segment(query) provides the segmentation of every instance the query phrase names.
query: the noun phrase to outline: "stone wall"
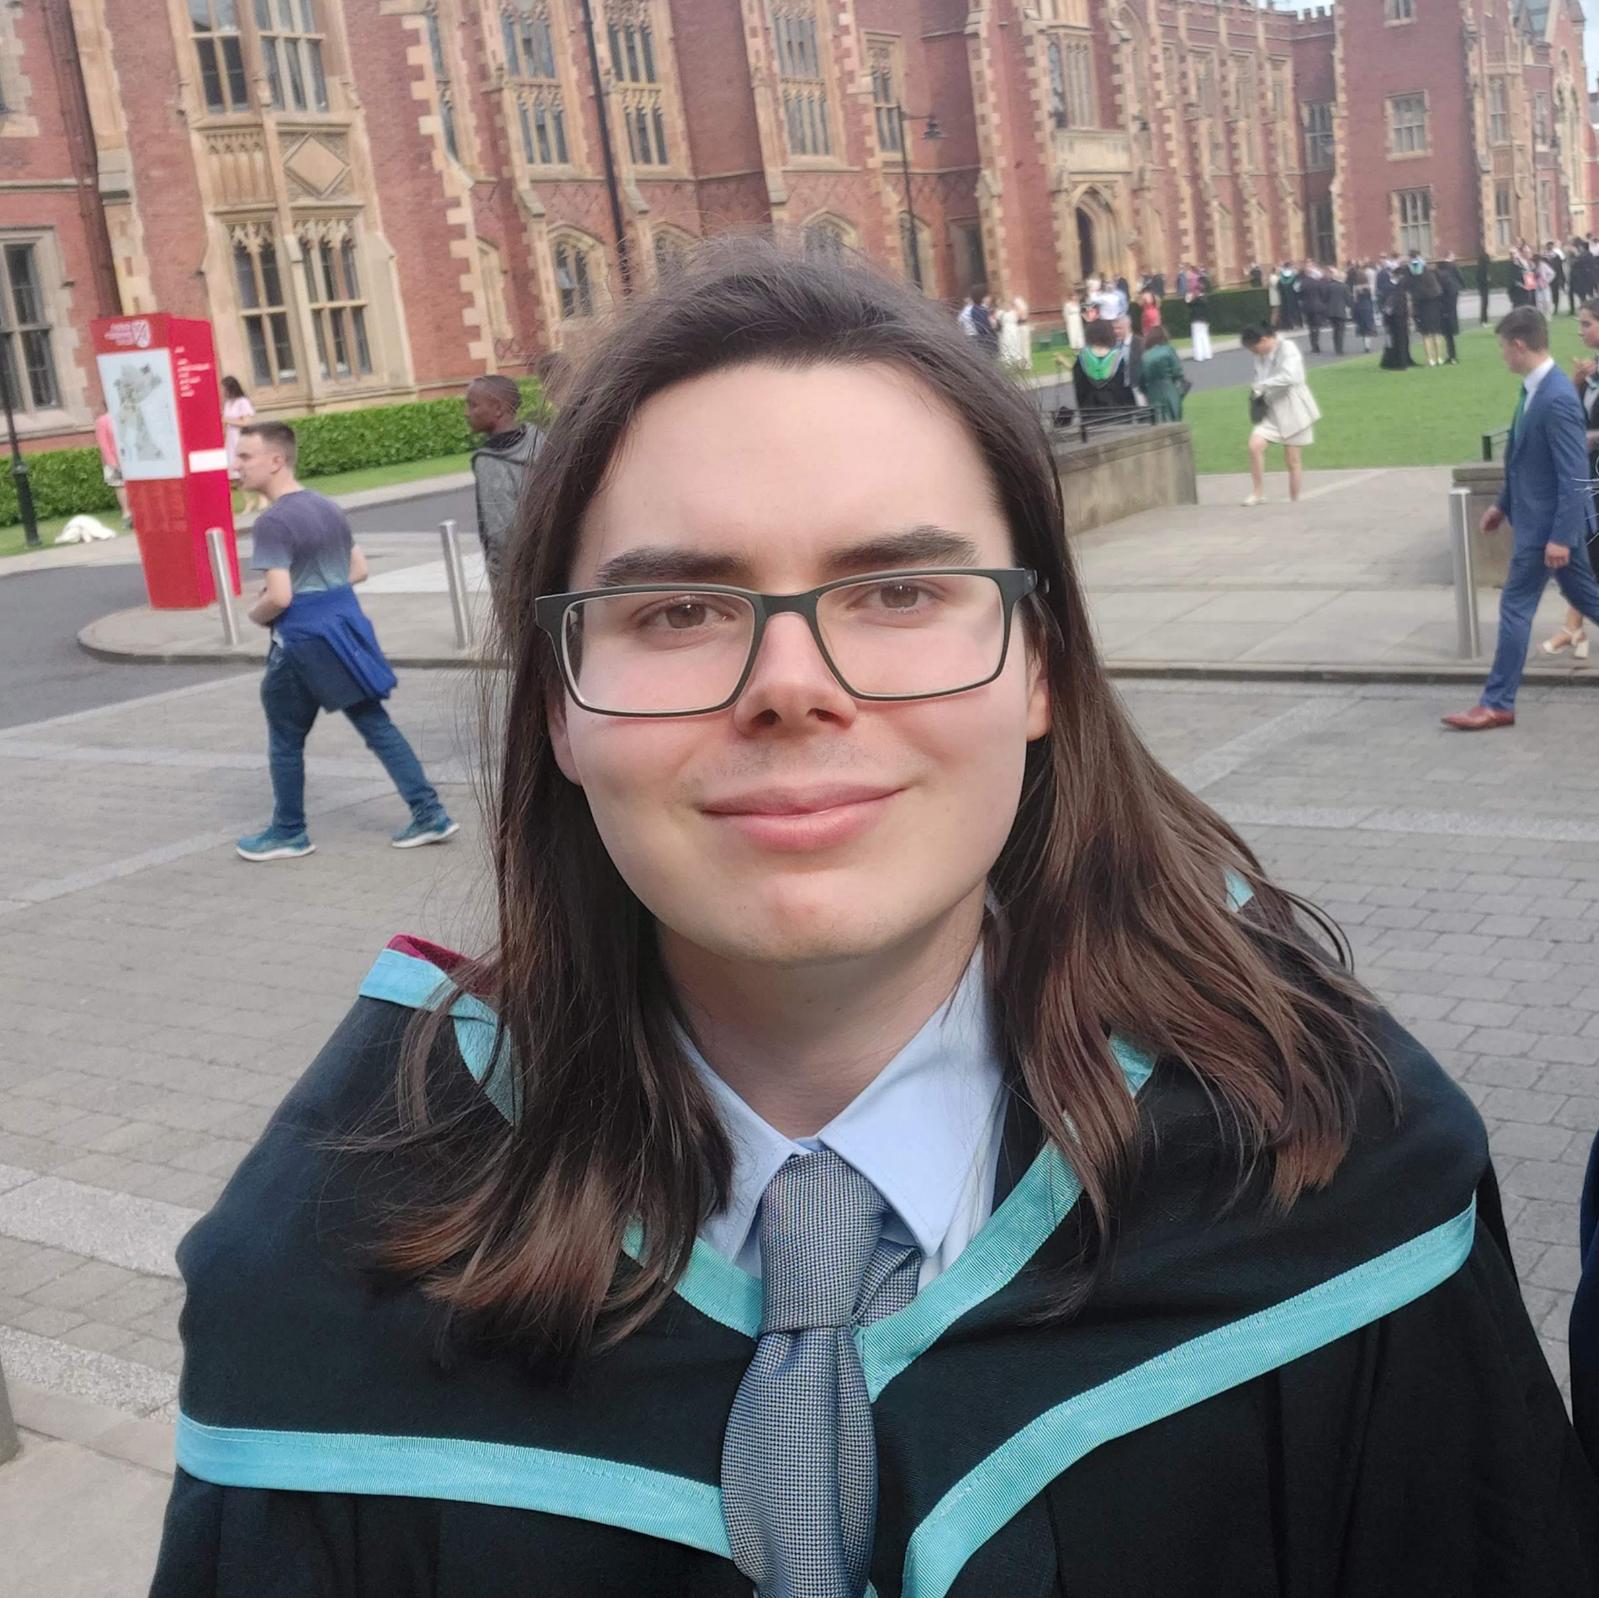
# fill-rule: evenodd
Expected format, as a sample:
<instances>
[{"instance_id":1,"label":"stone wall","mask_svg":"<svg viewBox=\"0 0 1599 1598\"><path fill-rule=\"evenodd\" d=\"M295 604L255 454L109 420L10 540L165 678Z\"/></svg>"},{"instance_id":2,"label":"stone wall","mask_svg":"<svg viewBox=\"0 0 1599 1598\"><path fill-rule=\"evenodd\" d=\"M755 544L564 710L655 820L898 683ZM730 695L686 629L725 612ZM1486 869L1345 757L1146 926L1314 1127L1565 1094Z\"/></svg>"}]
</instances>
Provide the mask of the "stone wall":
<instances>
[{"instance_id":1,"label":"stone wall","mask_svg":"<svg viewBox=\"0 0 1599 1598\"><path fill-rule=\"evenodd\" d=\"M1085 444L1074 440L1057 443L1054 453L1061 479L1067 535L1079 534L1143 511L1172 505L1197 503L1197 484L1190 427L1185 422L1128 428L1093 436Z\"/></svg>"}]
</instances>

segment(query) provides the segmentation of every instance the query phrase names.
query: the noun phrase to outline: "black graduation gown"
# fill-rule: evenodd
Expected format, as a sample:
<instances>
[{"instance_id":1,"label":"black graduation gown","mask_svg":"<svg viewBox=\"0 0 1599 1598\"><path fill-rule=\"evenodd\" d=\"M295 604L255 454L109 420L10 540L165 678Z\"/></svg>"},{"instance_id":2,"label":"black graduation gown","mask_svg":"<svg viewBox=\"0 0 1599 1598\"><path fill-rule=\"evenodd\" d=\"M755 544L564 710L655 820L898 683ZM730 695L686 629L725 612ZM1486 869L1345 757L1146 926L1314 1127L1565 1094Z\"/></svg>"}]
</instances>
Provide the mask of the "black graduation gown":
<instances>
[{"instance_id":1,"label":"black graduation gown","mask_svg":"<svg viewBox=\"0 0 1599 1598\"><path fill-rule=\"evenodd\" d=\"M1145 1130L1147 1163L1108 1269L1082 1311L1066 1325L1037 1325L1046 1272L1077 1252L1076 1182L1059 1156L1012 1141L995 1213L955 1263L900 1312L858 1334L873 1400L881 1481L871 1592L882 1598L1381 1598L1576 1598L1596 1591L1599 1498L1517 1292L1480 1118L1424 1050L1385 1015L1371 1022L1399 1080L1406 1115L1395 1132L1372 1091L1353 1150L1333 1185L1275 1219L1253 1199L1219 1211L1234 1182L1204 1096L1182 1070L1116 1045ZM153 1598L499 1598L748 1598L749 1584L728 1559L717 1482L724 1420L755 1343L760 1286L702 1245L667 1309L636 1335L560 1383L501 1353L438 1354L431 1311L411 1289L377 1290L341 1262L342 1242L378 1204L404 1201L406 1174L327 1153L325 1141L388 1097L408 1006L437 981L423 945L387 950L349 1015L179 1253L188 1291L176 1475ZM440 1095L486 1121L514 1107L490 1054L493 1017L464 998L433 1062Z\"/></svg>"}]
</instances>

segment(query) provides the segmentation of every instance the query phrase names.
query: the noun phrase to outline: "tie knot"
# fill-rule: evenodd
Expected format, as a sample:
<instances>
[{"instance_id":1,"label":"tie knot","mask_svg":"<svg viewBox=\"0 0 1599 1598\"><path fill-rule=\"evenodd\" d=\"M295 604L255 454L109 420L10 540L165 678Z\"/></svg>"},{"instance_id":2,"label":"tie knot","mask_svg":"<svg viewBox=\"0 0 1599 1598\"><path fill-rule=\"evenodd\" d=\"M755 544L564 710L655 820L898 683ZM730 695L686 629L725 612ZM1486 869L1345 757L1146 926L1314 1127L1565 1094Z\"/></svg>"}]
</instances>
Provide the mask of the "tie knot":
<instances>
[{"instance_id":1,"label":"tie knot","mask_svg":"<svg viewBox=\"0 0 1599 1598\"><path fill-rule=\"evenodd\" d=\"M874 1185L831 1150L822 1150L790 1158L771 1180L762 1199L760 1229L763 1282L763 1333L849 1326L854 1319L862 1285L880 1235L887 1205Z\"/></svg>"}]
</instances>

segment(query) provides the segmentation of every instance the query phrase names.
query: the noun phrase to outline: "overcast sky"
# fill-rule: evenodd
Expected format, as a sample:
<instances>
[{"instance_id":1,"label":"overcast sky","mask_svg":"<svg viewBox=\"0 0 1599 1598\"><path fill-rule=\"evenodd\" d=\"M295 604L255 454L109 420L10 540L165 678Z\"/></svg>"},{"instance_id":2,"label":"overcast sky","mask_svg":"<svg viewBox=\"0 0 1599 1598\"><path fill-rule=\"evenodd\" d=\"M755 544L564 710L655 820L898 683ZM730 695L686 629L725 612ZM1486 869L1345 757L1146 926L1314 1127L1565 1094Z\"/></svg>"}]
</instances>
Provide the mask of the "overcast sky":
<instances>
[{"instance_id":1,"label":"overcast sky","mask_svg":"<svg viewBox=\"0 0 1599 1598\"><path fill-rule=\"evenodd\" d=\"M1587 20L1585 31L1585 55L1588 84L1591 88L1599 68L1599 0L1580 0ZM1301 11L1313 9L1318 0L1277 0L1278 9Z\"/></svg>"}]
</instances>

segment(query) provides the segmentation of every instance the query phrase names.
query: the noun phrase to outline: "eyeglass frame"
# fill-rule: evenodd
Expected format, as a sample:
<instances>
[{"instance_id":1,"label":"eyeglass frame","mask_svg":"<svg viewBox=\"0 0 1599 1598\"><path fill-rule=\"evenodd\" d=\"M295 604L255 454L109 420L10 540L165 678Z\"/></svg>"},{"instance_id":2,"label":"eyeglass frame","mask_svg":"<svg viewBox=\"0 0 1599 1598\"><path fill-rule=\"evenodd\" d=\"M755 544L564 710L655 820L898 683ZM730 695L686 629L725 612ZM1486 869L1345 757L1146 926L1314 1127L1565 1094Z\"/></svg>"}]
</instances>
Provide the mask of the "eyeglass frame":
<instances>
[{"instance_id":1,"label":"eyeglass frame","mask_svg":"<svg viewBox=\"0 0 1599 1598\"><path fill-rule=\"evenodd\" d=\"M951 566L889 570L839 579L799 593L770 594L728 585L694 582L633 584L539 596L534 601L534 623L551 641L565 687L575 703L588 713L637 719L661 719L714 714L733 706L743 693L753 672L768 621L779 614L796 614L805 618L817 650L837 684L854 699L866 702L910 702L947 697L983 687L1000 677L1007 661L1015 607L1027 595L1045 590L1032 568L988 568ZM734 689L721 701L701 708L679 711L636 711L603 709L586 703L576 685L567 656L564 635L565 616L575 604L627 594L706 594L734 596L750 603L754 620L747 658ZM878 694L859 692L848 684L828 648L820 628L817 609L824 595L842 588L888 580L954 575L990 578L1001 592L1002 634L998 664L990 675L960 687L908 694Z\"/></svg>"}]
</instances>

